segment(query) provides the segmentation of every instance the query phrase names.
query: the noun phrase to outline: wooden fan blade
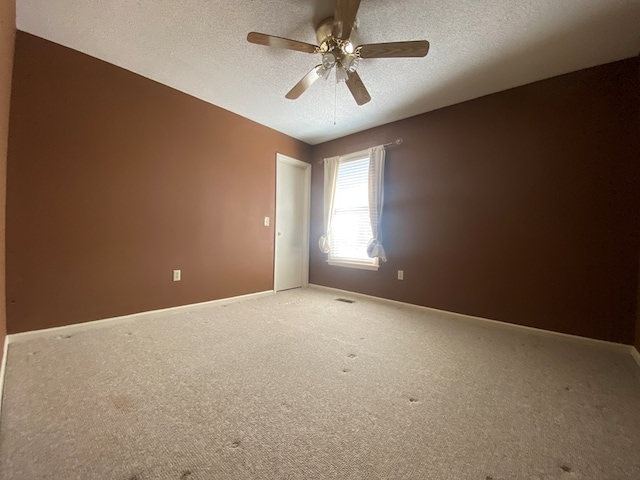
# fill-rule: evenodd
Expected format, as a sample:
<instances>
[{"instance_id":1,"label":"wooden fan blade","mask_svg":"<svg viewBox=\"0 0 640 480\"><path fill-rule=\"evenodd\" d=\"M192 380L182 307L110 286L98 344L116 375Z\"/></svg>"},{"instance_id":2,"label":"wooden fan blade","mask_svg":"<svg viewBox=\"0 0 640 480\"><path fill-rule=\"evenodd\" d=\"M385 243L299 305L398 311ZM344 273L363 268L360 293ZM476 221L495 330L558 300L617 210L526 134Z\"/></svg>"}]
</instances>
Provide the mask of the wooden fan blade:
<instances>
[{"instance_id":1,"label":"wooden fan blade","mask_svg":"<svg viewBox=\"0 0 640 480\"><path fill-rule=\"evenodd\" d=\"M256 44L286 49L308 53L317 53L320 49L315 45L280 37L254 32L250 32L247 36L248 42Z\"/></svg>"},{"instance_id":2,"label":"wooden fan blade","mask_svg":"<svg viewBox=\"0 0 640 480\"><path fill-rule=\"evenodd\" d=\"M371 98L359 75L355 72L350 72L346 81L347 85L358 105L363 105L369 102Z\"/></svg>"},{"instance_id":3,"label":"wooden fan blade","mask_svg":"<svg viewBox=\"0 0 640 480\"><path fill-rule=\"evenodd\" d=\"M323 65L319 65L315 67L296 84L285 96L288 99L296 99L300 97L314 82L320 78L320 73L323 69Z\"/></svg>"},{"instance_id":4,"label":"wooden fan blade","mask_svg":"<svg viewBox=\"0 0 640 480\"><path fill-rule=\"evenodd\" d=\"M391 58L414 57L422 57L426 56L429 50L429 41L407 41L405 42L396 42L386 43L368 44L357 47L355 51L362 58Z\"/></svg>"},{"instance_id":5,"label":"wooden fan blade","mask_svg":"<svg viewBox=\"0 0 640 480\"><path fill-rule=\"evenodd\" d=\"M343 40L348 40L351 34L352 28L355 21L358 9L360 4L360 0L336 0L336 5L334 15L332 35L336 38Z\"/></svg>"}]
</instances>

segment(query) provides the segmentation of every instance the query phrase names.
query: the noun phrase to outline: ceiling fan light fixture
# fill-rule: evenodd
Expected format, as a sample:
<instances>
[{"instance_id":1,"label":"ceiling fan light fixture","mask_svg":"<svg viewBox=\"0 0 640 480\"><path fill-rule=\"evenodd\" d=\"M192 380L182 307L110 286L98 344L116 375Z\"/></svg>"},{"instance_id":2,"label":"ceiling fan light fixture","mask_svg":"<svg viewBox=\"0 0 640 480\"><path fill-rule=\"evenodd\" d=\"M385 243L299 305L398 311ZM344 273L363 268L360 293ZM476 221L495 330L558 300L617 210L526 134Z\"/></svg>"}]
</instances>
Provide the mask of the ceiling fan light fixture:
<instances>
[{"instance_id":1,"label":"ceiling fan light fixture","mask_svg":"<svg viewBox=\"0 0 640 480\"><path fill-rule=\"evenodd\" d=\"M342 65L345 70L352 73L356 71L358 67L359 63L359 57L353 54L349 54L344 56L341 60Z\"/></svg>"},{"instance_id":2,"label":"ceiling fan light fixture","mask_svg":"<svg viewBox=\"0 0 640 480\"><path fill-rule=\"evenodd\" d=\"M336 58L334 54L330 52L328 52L322 55L322 67L329 70L335 66L336 62Z\"/></svg>"},{"instance_id":3,"label":"ceiling fan light fixture","mask_svg":"<svg viewBox=\"0 0 640 480\"><path fill-rule=\"evenodd\" d=\"M343 67L339 66L336 69L336 79L337 83L346 82L346 81L348 77L347 73Z\"/></svg>"},{"instance_id":4,"label":"ceiling fan light fixture","mask_svg":"<svg viewBox=\"0 0 640 480\"><path fill-rule=\"evenodd\" d=\"M326 68L322 67L318 72L319 77L324 78L322 79L327 80L330 74L331 70L331 68Z\"/></svg>"}]
</instances>

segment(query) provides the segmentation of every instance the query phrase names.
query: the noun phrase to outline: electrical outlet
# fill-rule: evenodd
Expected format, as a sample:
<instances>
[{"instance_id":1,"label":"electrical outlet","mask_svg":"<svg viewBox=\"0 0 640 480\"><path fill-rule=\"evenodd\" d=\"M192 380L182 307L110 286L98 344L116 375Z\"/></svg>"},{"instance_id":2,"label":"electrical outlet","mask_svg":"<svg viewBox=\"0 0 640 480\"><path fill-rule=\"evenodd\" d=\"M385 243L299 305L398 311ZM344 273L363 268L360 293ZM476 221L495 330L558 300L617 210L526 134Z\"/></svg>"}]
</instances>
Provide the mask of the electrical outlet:
<instances>
[{"instance_id":1,"label":"electrical outlet","mask_svg":"<svg viewBox=\"0 0 640 480\"><path fill-rule=\"evenodd\" d=\"M267 215L265 218L264 216L264 226L269 226L270 224L270 219Z\"/></svg>"},{"instance_id":2,"label":"electrical outlet","mask_svg":"<svg viewBox=\"0 0 640 480\"><path fill-rule=\"evenodd\" d=\"M398 272L397 276L398 280L404 280L404 271L402 270L398 270Z\"/></svg>"},{"instance_id":3,"label":"electrical outlet","mask_svg":"<svg viewBox=\"0 0 640 480\"><path fill-rule=\"evenodd\" d=\"M173 280L174 282L179 281L181 281L181 270L173 270Z\"/></svg>"}]
</instances>

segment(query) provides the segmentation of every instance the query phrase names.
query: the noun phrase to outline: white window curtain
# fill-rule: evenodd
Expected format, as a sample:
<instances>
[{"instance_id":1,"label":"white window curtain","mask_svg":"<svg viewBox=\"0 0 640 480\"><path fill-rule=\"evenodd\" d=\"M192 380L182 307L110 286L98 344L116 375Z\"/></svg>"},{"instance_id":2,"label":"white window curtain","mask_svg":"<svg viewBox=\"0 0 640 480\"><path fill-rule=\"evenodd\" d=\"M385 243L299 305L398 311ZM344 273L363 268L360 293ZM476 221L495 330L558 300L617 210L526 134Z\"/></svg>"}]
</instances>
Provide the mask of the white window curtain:
<instances>
[{"instance_id":1,"label":"white window curtain","mask_svg":"<svg viewBox=\"0 0 640 480\"><path fill-rule=\"evenodd\" d=\"M379 258L383 263L387 261L386 254L382 244L381 225L382 210L384 197L384 178L385 148L382 146L377 146L369 149L369 175L368 179L369 199L369 213L371 225L372 237L367 246L367 253L370 258Z\"/></svg>"},{"instance_id":2,"label":"white window curtain","mask_svg":"<svg viewBox=\"0 0 640 480\"><path fill-rule=\"evenodd\" d=\"M334 203L336 183L340 158L339 156L324 159L324 231L319 240L319 248L324 253L329 253L331 249L330 239L331 237L331 227L334 210Z\"/></svg>"}]
</instances>

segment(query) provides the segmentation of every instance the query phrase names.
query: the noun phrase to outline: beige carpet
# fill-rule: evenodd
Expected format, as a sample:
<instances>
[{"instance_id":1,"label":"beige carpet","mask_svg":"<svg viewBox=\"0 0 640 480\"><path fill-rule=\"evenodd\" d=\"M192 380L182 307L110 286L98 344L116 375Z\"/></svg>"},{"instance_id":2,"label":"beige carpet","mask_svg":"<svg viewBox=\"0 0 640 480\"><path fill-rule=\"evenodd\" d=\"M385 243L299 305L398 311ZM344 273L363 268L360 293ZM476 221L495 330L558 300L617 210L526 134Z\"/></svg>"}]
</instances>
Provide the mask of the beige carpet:
<instances>
[{"instance_id":1,"label":"beige carpet","mask_svg":"<svg viewBox=\"0 0 640 480\"><path fill-rule=\"evenodd\" d=\"M0 466L3 479L108 479L112 480L281 479L404 479L506 480L521 479L640 479L640 370L629 355L578 343L451 319L446 315L359 299L353 305L335 301L336 295L313 289L283 292L275 296L169 315L73 334L10 345L0 432Z\"/></svg>"}]
</instances>

